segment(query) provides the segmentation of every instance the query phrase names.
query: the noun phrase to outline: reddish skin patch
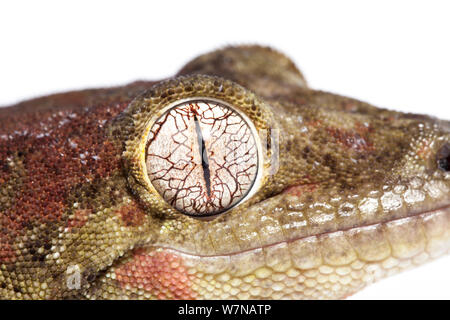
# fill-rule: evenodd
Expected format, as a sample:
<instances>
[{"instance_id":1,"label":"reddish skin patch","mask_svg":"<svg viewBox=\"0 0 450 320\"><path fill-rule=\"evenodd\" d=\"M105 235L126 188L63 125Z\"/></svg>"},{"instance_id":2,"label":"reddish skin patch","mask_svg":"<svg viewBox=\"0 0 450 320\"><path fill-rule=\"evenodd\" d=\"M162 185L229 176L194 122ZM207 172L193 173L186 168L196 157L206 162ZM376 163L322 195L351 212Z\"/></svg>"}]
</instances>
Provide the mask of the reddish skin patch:
<instances>
[{"instance_id":1,"label":"reddish skin patch","mask_svg":"<svg viewBox=\"0 0 450 320\"><path fill-rule=\"evenodd\" d=\"M367 136L368 128L366 132L363 130L357 129L353 131L340 129L332 127L327 128L327 132L340 144L357 152L370 152L375 150L374 146L369 140Z\"/></svg>"},{"instance_id":2,"label":"reddish skin patch","mask_svg":"<svg viewBox=\"0 0 450 320\"><path fill-rule=\"evenodd\" d=\"M367 135L368 133L372 133L374 132L374 128L373 127L369 125L361 124L360 122L356 122L355 124L355 128L356 132L362 135Z\"/></svg>"},{"instance_id":3,"label":"reddish skin patch","mask_svg":"<svg viewBox=\"0 0 450 320\"><path fill-rule=\"evenodd\" d=\"M295 185L291 186L290 186L283 191L284 194L287 194L299 197L305 193L311 193L317 190L318 186L317 182L312 184Z\"/></svg>"},{"instance_id":4,"label":"reddish skin patch","mask_svg":"<svg viewBox=\"0 0 450 320\"><path fill-rule=\"evenodd\" d=\"M425 140L424 140L419 148L419 149L417 152L418 156L423 160L426 160L431 156L432 152L431 148L430 147L429 141Z\"/></svg>"},{"instance_id":5,"label":"reddish skin patch","mask_svg":"<svg viewBox=\"0 0 450 320\"><path fill-rule=\"evenodd\" d=\"M94 185L93 192L97 192L95 185L120 172L122 168L120 157L123 147L111 139L109 126L137 94L151 87L155 83L149 82L137 82L127 86L111 89L98 89L63 93L26 101L10 107L0 108L0 185L8 184L7 194L0 195L0 264L14 266L18 259L34 272L31 268L42 263L42 260L33 261L31 255L25 256L26 248L36 246L37 242L45 248L52 243L48 237L62 227L76 232L75 227L82 227L87 222L89 214L97 209L92 203L85 203L82 210L73 212L74 216L69 219L68 214L72 212L73 202L78 200L83 193L80 189ZM30 233L37 236L37 240L29 238ZM39 226L39 234L32 230Z\"/></svg>"},{"instance_id":6,"label":"reddish skin patch","mask_svg":"<svg viewBox=\"0 0 450 320\"><path fill-rule=\"evenodd\" d=\"M312 121L306 122L306 125L310 127L317 128L318 128L322 127L323 123L323 121L321 120L316 120Z\"/></svg>"},{"instance_id":7,"label":"reddish skin patch","mask_svg":"<svg viewBox=\"0 0 450 320\"><path fill-rule=\"evenodd\" d=\"M145 215L141 208L134 202L130 203L132 204L125 205L121 207L117 210L117 213L126 226L137 226L141 225L144 221Z\"/></svg>"},{"instance_id":8,"label":"reddish skin patch","mask_svg":"<svg viewBox=\"0 0 450 320\"><path fill-rule=\"evenodd\" d=\"M75 211L72 218L68 220L67 226L70 232L73 228L80 228L85 225L88 219L88 216L92 213L92 209L77 209L79 210L75 210Z\"/></svg>"},{"instance_id":9,"label":"reddish skin patch","mask_svg":"<svg viewBox=\"0 0 450 320\"><path fill-rule=\"evenodd\" d=\"M343 109L347 112L354 112L358 110L358 107L354 101L345 101L342 103Z\"/></svg>"},{"instance_id":10,"label":"reddish skin patch","mask_svg":"<svg viewBox=\"0 0 450 320\"><path fill-rule=\"evenodd\" d=\"M14 263L16 260L16 256L14 251L10 244L5 241L7 241L6 237L5 237L0 234L0 262L3 263Z\"/></svg>"},{"instance_id":11,"label":"reddish skin patch","mask_svg":"<svg viewBox=\"0 0 450 320\"><path fill-rule=\"evenodd\" d=\"M8 218L15 223L10 223L6 226L10 235L15 228L19 234L23 227L32 224L46 223L56 221L62 221L63 215L67 208L67 197L75 188L93 181L107 178L121 167L119 158L120 150L109 141L104 130L108 120L115 116L125 108L127 104L118 104L111 107L100 106L68 111L55 111L38 113L31 112L23 114L12 112L1 123L17 123L17 128L8 140L0 140L0 164L5 164L9 157L15 164L18 190L10 201L10 206L1 214ZM6 167L1 170L10 175L11 169ZM24 122L32 121L26 128L22 127ZM1 174L0 179L5 180L8 176Z\"/></svg>"},{"instance_id":12,"label":"reddish skin patch","mask_svg":"<svg viewBox=\"0 0 450 320\"><path fill-rule=\"evenodd\" d=\"M12 185L13 190L0 214L2 246L6 243L13 245L35 226L45 225L54 229L61 225L69 228L83 224L83 220L67 222L68 206L73 205L69 199L73 192L83 186L106 179L121 169L120 155L121 148L109 140L106 130L110 122L127 106L129 99L121 103L89 104L90 97L88 93L79 92L46 97L22 103L14 107L0 109L0 180ZM85 99L85 105L73 106L73 104L83 103Z\"/></svg>"},{"instance_id":13,"label":"reddish skin patch","mask_svg":"<svg viewBox=\"0 0 450 320\"><path fill-rule=\"evenodd\" d=\"M151 294L153 298L162 299L195 299L196 293L192 291L191 287L192 283L192 276L187 274L187 268L183 265L183 261L181 257L173 253L165 251L153 251L147 252L146 249L137 249L133 251L133 259L115 270L116 279L124 290L128 286L135 288L141 288Z\"/></svg>"}]
</instances>

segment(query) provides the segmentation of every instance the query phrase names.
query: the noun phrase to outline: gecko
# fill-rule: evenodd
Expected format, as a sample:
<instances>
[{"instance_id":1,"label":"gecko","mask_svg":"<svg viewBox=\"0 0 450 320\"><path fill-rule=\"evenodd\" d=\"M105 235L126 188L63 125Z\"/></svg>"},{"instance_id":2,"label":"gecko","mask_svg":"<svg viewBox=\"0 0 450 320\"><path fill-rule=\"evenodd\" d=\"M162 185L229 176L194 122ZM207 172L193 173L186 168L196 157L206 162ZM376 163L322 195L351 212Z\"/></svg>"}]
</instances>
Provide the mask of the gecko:
<instances>
[{"instance_id":1,"label":"gecko","mask_svg":"<svg viewBox=\"0 0 450 320\"><path fill-rule=\"evenodd\" d=\"M290 58L271 48L254 45L225 47L202 55L189 62L173 77L157 81L137 81L124 86L59 93L22 102L0 109L0 299L343 299L381 279L448 254L450 242L450 122L428 116L390 111L350 98L310 88L303 75Z\"/></svg>"}]
</instances>

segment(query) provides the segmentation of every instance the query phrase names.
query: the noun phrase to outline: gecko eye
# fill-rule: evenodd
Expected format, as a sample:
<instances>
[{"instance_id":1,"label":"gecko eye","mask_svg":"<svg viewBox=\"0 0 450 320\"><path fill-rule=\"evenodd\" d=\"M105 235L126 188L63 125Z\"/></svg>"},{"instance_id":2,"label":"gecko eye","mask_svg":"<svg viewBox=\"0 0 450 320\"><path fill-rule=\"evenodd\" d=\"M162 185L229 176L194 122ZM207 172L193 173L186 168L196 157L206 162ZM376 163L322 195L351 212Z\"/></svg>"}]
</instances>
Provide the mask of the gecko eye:
<instances>
[{"instance_id":1,"label":"gecko eye","mask_svg":"<svg viewBox=\"0 0 450 320\"><path fill-rule=\"evenodd\" d=\"M248 204L260 200L265 192L264 188L271 175L275 174L278 167L278 130L276 121L269 105L247 89L229 80L205 75L182 76L157 83L149 90L136 97L116 120L111 129L111 133L123 143L122 161L129 189L149 214L157 216L174 217L180 213L198 218L216 216L237 206L248 200Z\"/></svg>"},{"instance_id":2,"label":"gecko eye","mask_svg":"<svg viewBox=\"0 0 450 320\"><path fill-rule=\"evenodd\" d=\"M153 186L166 202L179 211L191 216L205 216L214 215L231 208L244 199L249 193L253 186L258 173L258 150L251 121L247 120L246 116L223 102L205 99L193 99L176 104L163 113L153 124L150 129L147 140L145 161L148 177Z\"/></svg>"},{"instance_id":3,"label":"gecko eye","mask_svg":"<svg viewBox=\"0 0 450 320\"><path fill-rule=\"evenodd\" d=\"M450 171L450 144L446 144L438 151L437 158L438 166L441 170L446 171Z\"/></svg>"}]
</instances>

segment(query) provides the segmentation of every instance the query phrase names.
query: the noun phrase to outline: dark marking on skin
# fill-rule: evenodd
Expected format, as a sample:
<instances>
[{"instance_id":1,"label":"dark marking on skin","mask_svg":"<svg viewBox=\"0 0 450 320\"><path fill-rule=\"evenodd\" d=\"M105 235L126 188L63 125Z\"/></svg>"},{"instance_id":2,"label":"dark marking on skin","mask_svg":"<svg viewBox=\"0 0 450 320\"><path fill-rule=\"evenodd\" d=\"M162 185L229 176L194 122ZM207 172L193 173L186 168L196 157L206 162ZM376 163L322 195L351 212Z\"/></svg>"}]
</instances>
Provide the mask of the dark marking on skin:
<instances>
[{"instance_id":1,"label":"dark marking on skin","mask_svg":"<svg viewBox=\"0 0 450 320\"><path fill-rule=\"evenodd\" d=\"M311 150L309 146L305 146L302 151L302 157L305 159L307 159L309 154L311 151Z\"/></svg>"},{"instance_id":2,"label":"dark marking on skin","mask_svg":"<svg viewBox=\"0 0 450 320\"><path fill-rule=\"evenodd\" d=\"M329 153L326 153L324 157L324 164L329 167L333 170L336 168L337 162L335 158Z\"/></svg>"}]
</instances>

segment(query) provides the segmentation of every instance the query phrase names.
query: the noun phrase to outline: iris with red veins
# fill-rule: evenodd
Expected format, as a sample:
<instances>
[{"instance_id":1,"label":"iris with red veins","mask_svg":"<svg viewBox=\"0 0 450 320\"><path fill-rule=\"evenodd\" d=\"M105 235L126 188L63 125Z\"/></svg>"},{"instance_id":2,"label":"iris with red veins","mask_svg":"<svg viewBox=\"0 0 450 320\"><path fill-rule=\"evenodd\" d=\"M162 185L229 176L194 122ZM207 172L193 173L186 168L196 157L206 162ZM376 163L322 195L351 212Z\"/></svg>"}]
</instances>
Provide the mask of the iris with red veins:
<instances>
[{"instance_id":1,"label":"iris with red veins","mask_svg":"<svg viewBox=\"0 0 450 320\"><path fill-rule=\"evenodd\" d=\"M229 209L241 201L249 192L254 184L258 171L258 153L256 141L249 123L237 111L221 102L205 100L194 100L181 103L169 109L153 124L148 137L146 159L147 173L152 184L165 201L178 210L186 214L196 216L207 216L217 214Z\"/></svg>"}]
</instances>

